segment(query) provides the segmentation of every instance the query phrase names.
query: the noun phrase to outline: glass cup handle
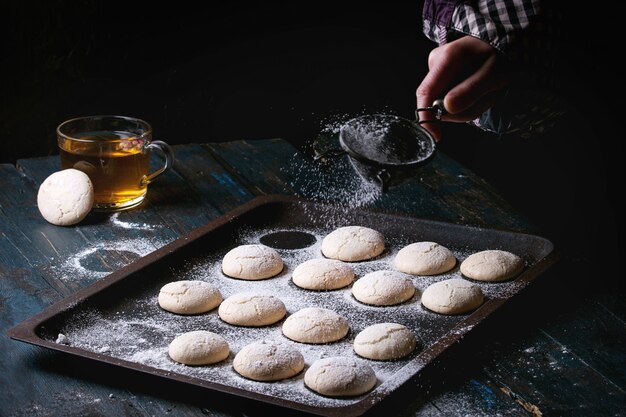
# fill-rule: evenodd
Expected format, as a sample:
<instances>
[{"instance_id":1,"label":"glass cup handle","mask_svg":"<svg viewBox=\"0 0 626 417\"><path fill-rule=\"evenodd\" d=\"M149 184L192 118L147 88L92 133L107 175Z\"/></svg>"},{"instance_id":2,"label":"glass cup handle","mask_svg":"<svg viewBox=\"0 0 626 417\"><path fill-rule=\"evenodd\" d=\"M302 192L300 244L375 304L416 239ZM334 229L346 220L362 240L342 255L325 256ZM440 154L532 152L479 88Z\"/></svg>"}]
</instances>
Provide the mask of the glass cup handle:
<instances>
[{"instance_id":1,"label":"glass cup handle","mask_svg":"<svg viewBox=\"0 0 626 417\"><path fill-rule=\"evenodd\" d=\"M158 141L153 141L146 145L145 149L151 150L155 150L164 160L164 166L154 172L150 174L145 175L141 180L141 186L145 186L152 182L156 178L170 169L172 165L174 160L173 153L170 147L166 142Z\"/></svg>"}]
</instances>

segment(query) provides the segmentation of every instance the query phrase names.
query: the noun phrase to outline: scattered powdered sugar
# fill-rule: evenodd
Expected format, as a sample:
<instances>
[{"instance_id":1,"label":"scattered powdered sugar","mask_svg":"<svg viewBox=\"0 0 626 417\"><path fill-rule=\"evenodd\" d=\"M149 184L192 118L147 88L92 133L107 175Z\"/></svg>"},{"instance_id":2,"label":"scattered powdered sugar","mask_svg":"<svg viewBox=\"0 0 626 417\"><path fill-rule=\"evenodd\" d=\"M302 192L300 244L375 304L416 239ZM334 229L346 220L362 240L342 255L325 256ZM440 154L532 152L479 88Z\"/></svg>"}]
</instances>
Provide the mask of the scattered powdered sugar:
<instances>
[{"instance_id":1,"label":"scattered powdered sugar","mask_svg":"<svg viewBox=\"0 0 626 417\"><path fill-rule=\"evenodd\" d=\"M119 239L113 242L98 242L69 257L59 264L50 267L62 280L78 282L85 278L102 278L109 274L114 270L150 253L168 243L160 238L129 238L127 239Z\"/></svg>"},{"instance_id":2,"label":"scattered powdered sugar","mask_svg":"<svg viewBox=\"0 0 626 417\"><path fill-rule=\"evenodd\" d=\"M243 378L232 369L232 362L235 354L248 344L261 340L278 341L297 349L302 353L307 368L318 359L334 356L352 357L369 364L375 370L377 378L376 394L380 399L418 372L430 359L420 354L442 337L451 333L460 338L473 327L462 322L468 315L443 316L421 308L420 295L431 283L454 277L460 277L458 263L477 250L449 247L458 259L457 266L448 273L430 277L406 275L417 288L416 294L408 301L399 305L384 307L371 306L360 303L352 295L350 287L332 291L309 291L296 286L291 279L292 271L304 261L321 257L321 239L333 229L328 227L320 229L291 229L315 235L315 241L311 246L298 250L276 249L286 265L278 276L260 281L246 281L226 277L221 270L222 257L234 246L228 246L189 261L185 265L163 273L162 277L155 277L153 287L141 290L141 294L123 294L119 304L102 310L84 309L70 316L58 330L58 341L105 356L145 365L176 375L186 375L206 384L230 390L238 390L242 394L252 391L269 399L278 398L291 403L323 408L349 406L363 400L364 396L338 399L323 397L307 389L303 382L304 371L293 378L271 383L254 381ZM232 326L219 319L216 309L204 314L186 316L173 314L159 308L157 298L160 287L166 283L184 279L207 281L217 287L225 298L237 293L246 292L274 295L284 302L288 316L306 307L328 308L341 315L348 321L350 328L348 335L338 342L320 345L297 343L283 336L281 329L283 321L273 325L256 328ZM395 322L406 326L414 332L418 341L417 349L406 358L393 361L377 361L360 358L353 351L352 343L359 332L370 325L382 322ZM168 344L178 335L192 330L208 330L221 335L228 341L231 353L225 361L210 366L186 366L173 362L168 355ZM410 243L407 238L386 236L386 251L374 260L349 263L358 277L381 269L393 270L393 258L400 249ZM478 283L488 299L512 294L518 289L514 281L501 283ZM240 230L234 241L235 245L259 243L263 236L283 229L268 228L259 230ZM128 248L130 243L139 253L154 250L152 245L141 246L140 242L124 242L121 247ZM110 245L108 249L120 249L120 246Z\"/></svg>"},{"instance_id":3,"label":"scattered powdered sugar","mask_svg":"<svg viewBox=\"0 0 626 417\"><path fill-rule=\"evenodd\" d=\"M154 229L154 226L146 223L140 223L130 222L124 221L119 219L120 215L122 215L122 212L116 212L109 218L110 222L114 225L125 229L146 230L150 230Z\"/></svg>"}]
</instances>

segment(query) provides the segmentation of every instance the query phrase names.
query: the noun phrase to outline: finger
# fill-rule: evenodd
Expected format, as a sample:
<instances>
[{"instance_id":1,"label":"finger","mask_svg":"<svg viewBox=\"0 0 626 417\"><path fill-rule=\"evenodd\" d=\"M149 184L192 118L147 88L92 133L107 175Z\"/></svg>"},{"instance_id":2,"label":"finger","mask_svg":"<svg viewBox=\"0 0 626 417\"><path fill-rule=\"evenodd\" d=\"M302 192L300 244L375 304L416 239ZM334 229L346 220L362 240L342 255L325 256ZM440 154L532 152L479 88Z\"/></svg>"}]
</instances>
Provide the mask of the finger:
<instances>
[{"instance_id":1,"label":"finger","mask_svg":"<svg viewBox=\"0 0 626 417\"><path fill-rule=\"evenodd\" d=\"M457 114L447 114L442 117L442 120L449 122L465 122L473 120L495 105L498 97L498 91L494 91L485 95L475 102L472 106Z\"/></svg>"},{"instance_id":2,"label":"finger","mask_svg":"<svg viewBox=\"0 0 626 417\"><path fill-rule=\"evenodd\" d=\"M437 98L440 98L453 82L457 75L459 70L458 66L450 65L450 54L445 51L441 46L430 52L429 59L429 71L416 90L417 108L430 107ZM429 123L425 121L436 120L434 113L431 111L420 111L418 115L420 121L426 122L421 125L432 134L435 140L438 141L442 138L441 127L436 123Z\"/></svg>"},{"instance_id":3,"label":"finger","mask_svg":"<svg viewBox=\"0 0 626 417\"><path fill-rule=\"evenodd\" d=\"M417 106L419 108L427 107L431 106L434 100L441 97L449 88L453 83L458 74L461 69L458 65L452 65L451 60L451 55L444 50L442 46L433 50L429 57L429 71L424 78L416 90ZM426 112L422 112L426 117Z\"/></svg>"},{"instance_id":4,"label":"finger","mask_svg":"<svg viewBox=\"0 0 626 417\"><path fill-rule=\"evenodd\" d=\"M429 72L424 79L416 91L417 109L431 106L433 102L439 93L435 89L433 92L433 84L436 88L436 81L434 81L435 76L433 72ZM430 111L419 111L418 114L420 125L430 132L434 139L438 142L441 138L441 130L439 125L435 122L430 123L431 120L436 120L435 115Z\"/></svg>"},{"instance_id":5,"label":"finger","mask_svg":"<svg viewBox=\"0 0 626 417\"><path fill-rule=\"evenodd\" d=\"M456 115L463 113L475 106L485 95L504 88L509 84L509 79L497 66L497 56L494 55L487 60L477 71L459 83L447 93L444 99L444 105L449 114Z\"/></svg>"}]
</instances>

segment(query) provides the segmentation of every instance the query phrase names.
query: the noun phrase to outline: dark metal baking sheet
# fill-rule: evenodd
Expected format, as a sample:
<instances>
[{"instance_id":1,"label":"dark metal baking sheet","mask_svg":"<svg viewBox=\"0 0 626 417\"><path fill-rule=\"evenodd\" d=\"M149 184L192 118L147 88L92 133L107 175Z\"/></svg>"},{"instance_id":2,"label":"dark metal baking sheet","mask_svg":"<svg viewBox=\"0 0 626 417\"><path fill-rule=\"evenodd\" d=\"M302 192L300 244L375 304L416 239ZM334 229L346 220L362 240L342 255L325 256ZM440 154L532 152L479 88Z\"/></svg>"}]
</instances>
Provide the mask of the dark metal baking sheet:
<instances>
[{"instance_id":1,"label":"dark metal baking sheet","mask_svg":"<svg viewBox=\"0 0 626 417\"><path fill-rule=\"evenodd\" d=\"M345 208L283 196L265 196L258 198L226 215L199 228L53 305L9 330L8 335L13 339L190 384L316 414L342 417L362 414L409 380L415 378L424 367L548 268L556 259L552 243L540 236L452 224L363 209L346 210ZM221 374L232 372L233 378L219 378L182 365L162 368L123 357L105 349L95 350L80 344L57 343L58 335L68 330L89 313L96 311L101 317L108 318L122 314L125 318L143 317L162 313L155 302L159 289L164 283L187 277L197 266L216 262L231 248L272 231L294 231L310 233L318 237L342 225L361 225L379 230L387 238L387 248L383 255L370 263L369 268L391 267L392 256L402 245L419 241L435 241L453 250L459 262L470 253L486 249L505 249L520 255L527 262L525 271L513 280L505 283L479 283L486 295L486 302L476 311L468 315L445 316L426 311L419 302L419 294L429 283L454 276L461 276L457 266L452 272L436 277L413 277L418 293L411 301L394 308L363 306L350 297L350 289L328 292L303 291L302 298L328 305L327 301L334 297L333 305L349 316L358 310L359 323L351 323L351 332L343 341L343 354L354 354L347 350L357 333L367 324L386 321L396 321L406 325L418 334L419 346L415 353L404 360L392 362L368 361L381 377L374 391L358 397L335 399L322 397L303 387L303 373L289 380L274 384L241 381L232 383L238 377L232 368L233 353L220 369ZM210 326L225 326L214 310L204 315L190 316L208 330L220 331ZM275 294L281 298L281 288L294 287L290 280L291 272L296 265L288 265L280 276L267 281L276 280ZM325 356L324 345L307 346L308 356ZM281 321L265 333L280 337ZM299 249L278 249L287 258ZM156 337L150 344L163 344L163 337ZM367 271L368 263L361 263L359 271ZM294 312L294 306L286 302L289 314ZM247 328L239 328L242 337L247 336ZM223 276L215 279L231 279Z\"/></svg>"}]
</instances>

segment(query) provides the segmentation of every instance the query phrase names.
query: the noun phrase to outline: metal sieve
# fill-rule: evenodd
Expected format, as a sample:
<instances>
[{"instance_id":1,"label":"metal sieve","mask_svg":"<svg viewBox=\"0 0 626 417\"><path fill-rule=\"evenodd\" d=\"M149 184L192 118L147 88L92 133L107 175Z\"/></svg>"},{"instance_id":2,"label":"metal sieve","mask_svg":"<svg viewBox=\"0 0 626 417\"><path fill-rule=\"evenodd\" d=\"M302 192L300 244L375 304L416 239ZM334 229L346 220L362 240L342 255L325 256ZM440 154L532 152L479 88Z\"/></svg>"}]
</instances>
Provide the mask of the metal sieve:
<instances>
[{"instance_id":1,"label":"metal sieve","mask_svg":"<svg viewBox=\"0 0 626 417\"><path fill-rule=\"evenodd\" d=\"M352 165L359 174L367 180L375 182L383 192L387 191L390 185L399 183L403 179L415 173L416 168L422 166L433 157L436 149L435 141L431 134L420 125L424 123L438 122L445 112L442 100L436 100L431 107L419 108L415 111L416 117L414 121L396 115L376 114L359 116L348 121L340 128L338 141L340 148L334 147L321 150L314 144L315 160L348 154ZM419 121L419 111L432 111L436 119Z\"/></svg>"}]
</instances>

